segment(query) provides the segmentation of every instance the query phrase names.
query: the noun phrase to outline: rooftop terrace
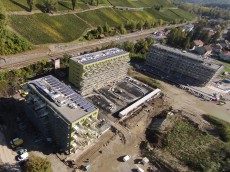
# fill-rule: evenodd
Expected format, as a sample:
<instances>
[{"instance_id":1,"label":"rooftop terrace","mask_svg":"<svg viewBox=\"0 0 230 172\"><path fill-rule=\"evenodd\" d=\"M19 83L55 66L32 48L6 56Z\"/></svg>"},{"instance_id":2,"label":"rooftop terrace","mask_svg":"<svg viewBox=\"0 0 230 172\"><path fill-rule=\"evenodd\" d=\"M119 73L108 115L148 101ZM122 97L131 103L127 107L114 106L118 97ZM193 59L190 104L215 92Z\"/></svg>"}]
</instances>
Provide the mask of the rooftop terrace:
<instances>
[{"instance_id":1,"label":"rooftop terrace","mask_svg":"<svg viewBox=\"0 0 230 172\"><path fill-rule=\"evenodd\" d=\"M104 50L92 53L82 55L71 58L73 60L83 65L87 65L93 63L107 59L112 58L116 56L122 55L125 54L129 53L121 49L117 48L112 48L110 49Z\"/></svg>"},{"instance_id":2,"label":"rooftop terrace","mask_svg":"<svg viewBox=\"0 0 230 172\"><path fill-rule=\"evenodd\" d=\"M49 75L44 77L31 81L27 83L35 91L48 102L49 105L57 111L66 119L70 122L73 122L96 110L98 108L95 106L90 102L85 99L80 95L74 91L68 86L61 82L56 78L51 75Z\"/></svg>"}]
</instances>

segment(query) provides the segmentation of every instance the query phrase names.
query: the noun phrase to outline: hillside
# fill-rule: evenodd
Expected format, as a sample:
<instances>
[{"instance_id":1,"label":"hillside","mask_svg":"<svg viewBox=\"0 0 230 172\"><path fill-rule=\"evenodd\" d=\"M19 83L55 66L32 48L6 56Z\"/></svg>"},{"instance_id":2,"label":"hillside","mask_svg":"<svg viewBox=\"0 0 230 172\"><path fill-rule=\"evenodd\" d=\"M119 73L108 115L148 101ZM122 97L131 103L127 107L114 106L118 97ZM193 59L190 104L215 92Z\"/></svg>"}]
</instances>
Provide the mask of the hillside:
<instances>
[{"instance_id":1,"label":"hillside","mask_svg":"<svg viewBox=\"0 0 230 172\"><path fill-rule=\"evenodd\" d=\"M9 23L8 25L15 33L20 35L34 45L54 43L58 43L71 42L80 39L82 40L84 35L90 30L96 28L100 25L102 26L107 23L111 29L116 30L122 25L124 25L129 21L135 21L135 23L141 22L143 23L147 20L151 23L157 23L159 19L161 23L179 23L192 20L196 17L195 16L185 11L174 7L170 0L135 0L137 1L129 0L101 0L98 6L94 4L89 0L81 0L77 1L75 10L72 10L72 5L70 0L58 0L55 11L53 11L54 15L46 13L44 13L45 8L42 0L35 1L32 12L29 12L29 8L27 4L27 0L1 0L8 13ZM113 8L113 6L139 8L143 8L143 10L134 11L130 10L120 10Z\"/></svg>"},{"instance_id":2,"label":"hillside","mask_svg":"<svg viewBox=\"0 0 230 172\"><path fill-rule=\"evenodd\" d=\"M216 4L214 3L223 4L230 4L230 1L228 0L217 0L219 1L215 0L174 0L174 2L180 2L184 3L185 2L197 4Z\"/></svg>"}]
</instances>

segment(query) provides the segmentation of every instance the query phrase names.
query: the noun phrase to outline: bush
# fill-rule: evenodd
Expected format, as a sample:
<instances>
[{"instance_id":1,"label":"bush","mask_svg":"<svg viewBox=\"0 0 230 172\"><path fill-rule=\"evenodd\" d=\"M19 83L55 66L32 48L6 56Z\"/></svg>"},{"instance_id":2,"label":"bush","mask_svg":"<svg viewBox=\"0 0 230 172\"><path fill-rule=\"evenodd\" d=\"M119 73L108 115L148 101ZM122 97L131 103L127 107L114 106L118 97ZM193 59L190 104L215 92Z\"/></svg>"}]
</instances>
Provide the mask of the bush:
<instances>
[{"instance_id":1,"label":"bush","mask_svg":"<svg viewBox=\"0 0 230 172\"><path fill-rule=\"evenodd\" d=\"M25 172L50 172L52 171L51 167L51 163L45 158L43 158L32 155L26 162L25 165Z\"/></svg>"}]
</instances>

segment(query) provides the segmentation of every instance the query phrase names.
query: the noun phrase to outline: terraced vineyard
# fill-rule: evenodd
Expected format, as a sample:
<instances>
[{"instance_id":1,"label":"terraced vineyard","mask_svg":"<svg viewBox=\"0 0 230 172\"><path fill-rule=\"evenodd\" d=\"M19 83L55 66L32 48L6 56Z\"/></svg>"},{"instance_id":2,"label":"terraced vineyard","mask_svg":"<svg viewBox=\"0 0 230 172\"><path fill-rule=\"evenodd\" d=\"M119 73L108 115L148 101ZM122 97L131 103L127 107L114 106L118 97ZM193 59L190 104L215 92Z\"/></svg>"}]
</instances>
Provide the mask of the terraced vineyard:
<instances>
[{"instance_id":1,"label":"terraced vineyard","mask_svg":"<svg viewBox=\"0 0 230 172\"><path fill-rule=\"evenodd\" d=\"M53 16L51 17L46 14L37 14L35 15L30 15L24 16L14 15L10 16L11 23L11 27L12 27L20 34L24 37L31 42L35 44L55 43L64 42L69 42L79 38L88 27L86 23L79 19L73 14L64 15L58 16Z\"/></svg>"},{"instance_id":2,"label":"terraced vineyard","mask_svg":"<svg viewBox=\"0 0 230 172\"><path fill-rule=\"evenodd\" d=\"M194 19L194 15L190 14L185 11L171 7L172 5L169 0L101 0L99 5L104 6L113 5L113 6L146 7L143 11L139 11L117 10L109 7L105 8L94 9L90 4L91 0L79 0L77 3L76 8L82 10L92 8L89 10L83 11L79 12L79 11L74 14L66 14L64 15L60 13L56 16L50 16L41 12L42 13L23 15L9 15L10 27L29 41L34 44L58 43L63 42L70 42L79 39L87 30L97 26L107 24L112 27L117 27L121 25L121 24L125 24L128 20L132 20L137 22L146 20L153 21L157 19L161 19L167 22L171 22L176 20L178 21L186 19L186 20L190 20ZM8 11L18 11L16 14L22 11L28 11L27 0L1 0ZM58 0L57 10L59 10L73 13L72 12L72 5L70 0ZM32 10L44 10L43 0L37 0ZM155 5L164 7L159 11L152 7L157 6Z\"/></svg>"},{"instance_id":3,"label":"terraced vineyard","mask_svg":"<svg viewBox=\"0 0 230 172\"><path fill-rule=\"evenodd\" d=\"M29 41L35 44L56 43L73 41L81 37L84 32L92 26L96 27L100 25L103 25L107 22L111 26L118 26L121 24L125 24L127 20L131 20L140 21L149 20L162 19L165 21L172 21L176 19L186 19L190 20L194 18L194 16L182 10L177 9L171 10L172 9L167 9L161 12L154 9L146 9L143 11L130 11L114 10L110 8L105 8L101 9L93 10L80 13L64 15L56 16L49 16L46 14L39 14L27 15L23 16L11 15L10 18L10 26Z\"/></svg>"},{"instance_id":4,"label":"terraced vineyard","mask_svg":"<svg viewBox=\"0 0 230 172\"><path fill-rule=\"evenodd\" d=\"M110 8L104 8L106 9L101 9L90 11L85 12L81 13L78 13L77 16L81 17L81 18L89 23L91 23L91 25L95 26L95 27L99 25L103 25L107 22L110 26L118 26L120 24L125 22L125 19L120 16L120 15Z\"/></svg>"},{"instance_id":5,"label":"terraced vineyard","mask_svg":"<svg viewBox=\"0 0 230 172\"><path fill-rule=\"evenodd\" d=\"M7 11L28 11L29 9L27 4L27 0L1 0L5 7ZM59 0L57 6L57 10L61 11L65 10L69 10L72 9L71 1L69 0ZM43 4L43 0L36 0L35 5L33 7L34 10L41 10L41 12L44 8ZM80 9L84 10L85 9L89 9L89 8L84 2L80 1L78 1L76 5L76 9Z\"/></svg>"},{"instance_id":6,"label":"terraced vineyard","mask_svg":"<svg viewBox=\"0 0 230 172\"><path fill-rule=\"evenodd\" d=\"M165 7L165 6L169 7L173 5L169 2L171 1L165 0L107 0L109 1L111 5L115 6L119 6L136 7L152 7L157 5L161 6L161 5Z\"/></svg>"}]
</instances>

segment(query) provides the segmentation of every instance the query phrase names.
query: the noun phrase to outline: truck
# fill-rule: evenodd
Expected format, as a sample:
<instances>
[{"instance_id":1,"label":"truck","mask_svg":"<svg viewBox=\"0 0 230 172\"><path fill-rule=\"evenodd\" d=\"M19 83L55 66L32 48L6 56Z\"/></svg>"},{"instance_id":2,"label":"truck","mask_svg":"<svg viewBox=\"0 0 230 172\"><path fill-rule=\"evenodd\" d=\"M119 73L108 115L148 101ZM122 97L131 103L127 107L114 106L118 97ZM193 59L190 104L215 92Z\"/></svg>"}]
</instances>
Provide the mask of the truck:
<instances>
[{"instance_id":1,"label":"truck","mask_svg":"<svg viewBox=\"0 0 230 172\"><path fill-rule=\"evenodd\" d=\"M14 148L15 148L22 145L23 143L23 139L19 138L15 138L11 140L10 143L11 147Z\"/></svg>"}]
</instances>

